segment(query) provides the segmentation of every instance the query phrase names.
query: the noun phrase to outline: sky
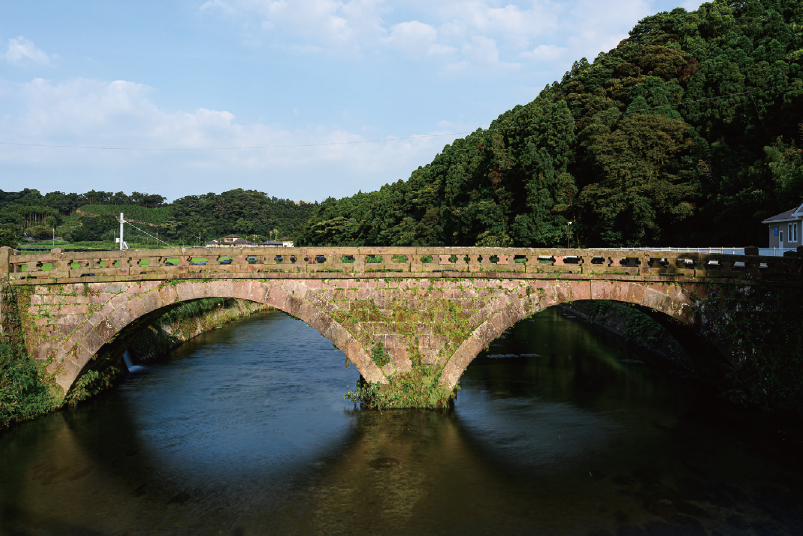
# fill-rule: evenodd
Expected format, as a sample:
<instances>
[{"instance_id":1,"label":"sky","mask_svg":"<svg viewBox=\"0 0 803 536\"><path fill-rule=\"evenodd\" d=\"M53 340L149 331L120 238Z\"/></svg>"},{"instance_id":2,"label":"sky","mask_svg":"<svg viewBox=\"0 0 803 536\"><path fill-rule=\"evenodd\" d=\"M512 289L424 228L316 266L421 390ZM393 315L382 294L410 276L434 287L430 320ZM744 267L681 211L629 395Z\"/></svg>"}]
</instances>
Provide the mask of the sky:
<instances>
[{"instance_id":1,"label":"sky","mask_svg":"<svg viewBox=\"0 0 803 536\"><path fill-rule=\"evenodd\" d=\"M375 190L384 184L407 179L416 168L432 161L445 145L479 128L485 128L504 111L533 100L544 86L560 79L576 60L613 49L642 17L680 7L694 11L701 0L598 0L534 1L454 0L177 0L99 1L27 0L0 4L0 190L15 191L33 187L41 192L136 191L176 198L238 188L259 190L275 197L311 201Z\"/></svg>"}]
</instances>

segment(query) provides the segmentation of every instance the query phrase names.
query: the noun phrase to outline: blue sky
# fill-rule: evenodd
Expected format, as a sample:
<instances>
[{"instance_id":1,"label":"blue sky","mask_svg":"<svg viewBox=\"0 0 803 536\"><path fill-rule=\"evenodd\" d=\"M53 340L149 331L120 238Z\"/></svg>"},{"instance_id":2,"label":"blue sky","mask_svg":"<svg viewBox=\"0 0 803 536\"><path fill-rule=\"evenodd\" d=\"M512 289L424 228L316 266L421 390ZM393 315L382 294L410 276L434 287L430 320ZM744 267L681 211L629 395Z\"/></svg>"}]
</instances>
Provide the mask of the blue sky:
<instances>
[{"instance_id":1,"label":"blue sky","mask_svg":"<svg viewBox=\"0 0 803 536\"><path fill-rule=\"evenodd\" d=\"M588 0L511 2L488 0L409 0L405 2L374 0L141 0L136 2L27 0L1 3L0 17L0 190L13 191L28 187L46 191L144 191L175 197L240 188L260 190L276 197L313 201L377 189L383 184L407 179L413 169L430 162L441 149L462 133L486 126L503 111L532 100L545 85L561 77L575 60L613 49L641 17L679 7L697 9L700 0Z\"/></svg>"}]
</instances>

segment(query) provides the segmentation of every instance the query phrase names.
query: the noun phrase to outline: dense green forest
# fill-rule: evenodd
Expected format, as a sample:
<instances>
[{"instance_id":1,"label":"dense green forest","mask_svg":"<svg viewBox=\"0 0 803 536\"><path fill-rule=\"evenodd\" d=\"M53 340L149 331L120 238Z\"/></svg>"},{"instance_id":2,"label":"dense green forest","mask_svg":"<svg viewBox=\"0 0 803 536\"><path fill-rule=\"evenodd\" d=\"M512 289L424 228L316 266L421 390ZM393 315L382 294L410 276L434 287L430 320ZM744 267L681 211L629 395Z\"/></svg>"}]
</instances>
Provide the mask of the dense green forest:
<instances>
[{"instance_id":1,"label":"dense green forest","mask_svg":"<svg viewBox=\"0 0 803 536\"><path fill-rule=\"evenodd\" d=\"M301 245L355 245L554 246L567 244L567 222L571 221L571 246L687 246L766 245L766 230L760 220L803 203L803 72L803 4L798 0L745 0L708 2L692 13L681 8L644 18L614 50L599 54L592 64L584 58L574 63L562 80L546 87L533 101L504 113L489 126L446 146L431 163L414 171L408 180L385 185L381 190L323 202L296 240Z\"/></svg>"},{"instance_id":2,"label":"dense green forest","mask_svg":"<svg viewBox=\"0 0 803 536\"><path fill-rule=\"evenodd\" d=\"M121 212L143 231L173 245L191 245L234 233L249 239L264 240L271 238L294 238L317 205L272 197L258 191L237 189L218 194L212 193L199 196L186 196L168 204L161 195L130 194L92 191L83 194L52 192L43 195L34 189L26 189L20 192L0 192L0 245L16 245L22 235L39 239L51 239L54 234L69 242L112 242L120 234L117 218ZM155 240L130 227L125 231L128 239L155 244Z\"/></svg>"}]
</instances>

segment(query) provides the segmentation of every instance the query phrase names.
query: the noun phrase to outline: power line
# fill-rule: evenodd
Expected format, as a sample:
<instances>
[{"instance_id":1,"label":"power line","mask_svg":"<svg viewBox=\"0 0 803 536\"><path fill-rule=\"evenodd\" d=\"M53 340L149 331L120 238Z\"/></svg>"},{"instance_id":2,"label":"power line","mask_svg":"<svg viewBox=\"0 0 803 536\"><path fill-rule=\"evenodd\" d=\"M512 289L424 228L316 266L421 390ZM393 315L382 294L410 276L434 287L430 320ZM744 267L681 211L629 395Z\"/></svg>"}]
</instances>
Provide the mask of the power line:
<instances>
[{"instance_id":1,"label":"power line","mask_svg":"<svg viewBox=\"0 0 803 536\"><path fill-rule=\"evenodd\" d=\"M174 248L175 247L166 242L146 232L139 228L129 221L124 219L123 223L127 224L136 229L142 233L150 237L155 239L158 242L160 242L172 248Z\"/></svg>"},{"instance_id":2,"label":"power line","mask_svg":"<svg viewBox=\"0 0 803 536\"><path fill-rule=\"evenodd\" d=\"M173 152L206 151L227 151L314 147L337 146L372 143L378 143L466 135L471 134L476 131L464 131L451 133L420 135L381 139L287 145L238 146L222 147L200 147L196 148L178 147L149 148L100 146L80 145L59 145L0 141L0 145L46 148L83 149L93 150L116 151ZM762 88L754 87L748 90L704 98L684 101L677 103L637 109L629 112L629 114L647 112L667 108L675 108L695 103L712 101L735 96L748 95L752 98L753 91L767 91L777 88L783 88L793 85L793 81L787 83ZM606 113L602 112L589 117L577 118L549 121L541 121L491 129L479 129L489 132L512 130L534 126L572 122L577 122L595 118L615 115L615 112Z\"/></svg>"}]
</instances>

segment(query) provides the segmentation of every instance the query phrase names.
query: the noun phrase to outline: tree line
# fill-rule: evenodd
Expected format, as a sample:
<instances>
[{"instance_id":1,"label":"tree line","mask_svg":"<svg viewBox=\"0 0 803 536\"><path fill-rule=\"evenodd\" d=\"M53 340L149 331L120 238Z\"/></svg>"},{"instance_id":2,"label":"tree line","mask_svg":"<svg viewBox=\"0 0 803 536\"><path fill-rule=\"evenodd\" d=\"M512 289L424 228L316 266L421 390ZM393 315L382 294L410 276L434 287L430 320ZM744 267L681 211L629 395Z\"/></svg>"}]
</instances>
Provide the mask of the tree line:
<instances>
[{"instance_id":1,"label":"tree line","mask_svg":"<svg viewBox=\"0 0 803 536\"><path fill-rule=\"evenodd\" d=\"M387 184L377 191L323 201L297 237L300 245L562 246L570 239L572 247L758 245L766 243L766 230L760 220L803 203L803 72L803 5L797 0L717 0L691 12L679 8L642 19L615 49L599 54L593 63L581 58L561 79L544 88L533 101L504 112L486 129L481 129L447 146L428 165L417 168L407 180Z\"/></svg>"},{"instance_id":2,"label":"tree line","mask_svg":"<svg viewBox=\"0 0 803 536\"><path fill-rule=\"evenodd\" d=\"M272 197L258 191L237 189L217 194L213 193L197 196L186 196L168 204L162 195L135 193L130 194L92 191L83 194L56 192L42 194L33 188L17 192L0 192L0 244L15 247L22 236L44 239L51 238L54 233L70 242L112 241L119 235L118 213L128 211L127 219L135 219L142 230L172 245L190 245L211 240L233 233L258 241L295 237L317 205ZM154 240L130 227L125 234L140 241Z\"/></svg>"}]
</instances>

